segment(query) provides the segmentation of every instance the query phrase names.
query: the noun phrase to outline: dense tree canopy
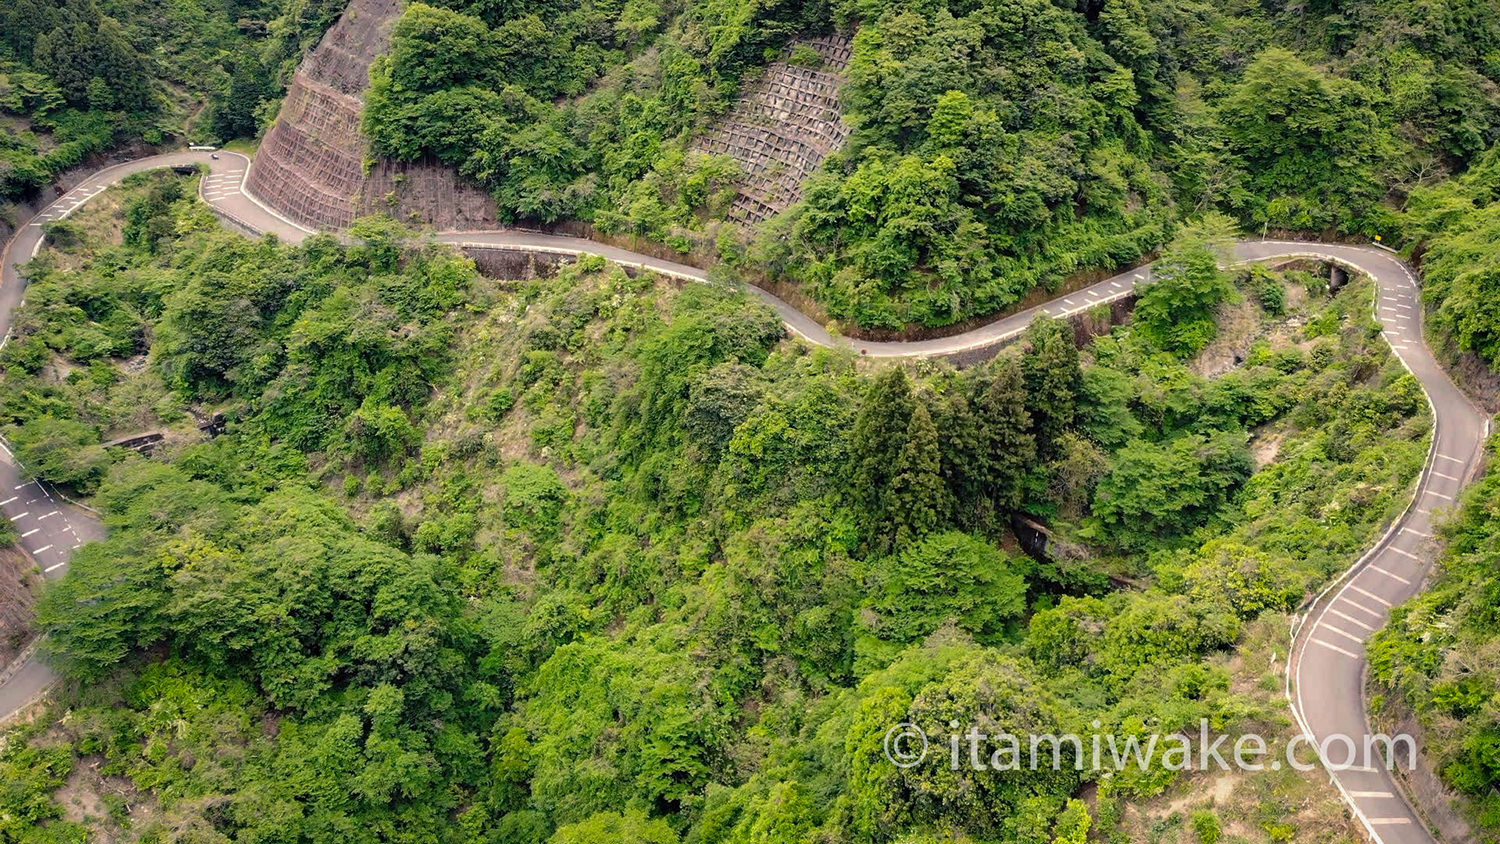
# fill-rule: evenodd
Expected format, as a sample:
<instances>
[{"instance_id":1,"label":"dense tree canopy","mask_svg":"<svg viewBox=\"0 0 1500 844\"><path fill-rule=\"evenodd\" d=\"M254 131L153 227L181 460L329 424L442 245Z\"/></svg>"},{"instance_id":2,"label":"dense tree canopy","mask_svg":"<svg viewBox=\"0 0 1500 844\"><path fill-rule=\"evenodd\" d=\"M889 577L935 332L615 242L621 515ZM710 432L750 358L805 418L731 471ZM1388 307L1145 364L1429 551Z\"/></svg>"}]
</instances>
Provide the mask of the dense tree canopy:
<instances>
[{"instance_id":1,"label":"dense tree canopy","mask_svg":"<svg viewBox=\"0 0 1500 844\"><path fill-rule=\"evenodd\" d=\"M24 731L0 747L2 840L116 829L110 817L70 823L49 794L95 753L152 808L142 834L194 829L207 840L593 842L935 841L951 832L979 841L1074 842L1090 828L1130 836L1119 802L1156 797L1176 779L1159 767L1101 778L1069 768L997 772L890 765L881 744L893 723L922 724L940 744L956 723L1022 731L1186 729L1201 717L1258 723L1255 705L1229 685L1229 653L1350 560L1398 508L1425 455L1425 402L1370 329L1370 284L1357 281L1333 297L1310 274L1238 274L1227 278L1257 327L1244 365L1212 378L1197 373L1198 359L1142 322L1079 345L1070 324L1043 320L993 361L967 368L878 364L795 340L758 300L714 285L677 286L587 258L548 277L503 283L479 277L466 260L378 218L359 222L349 244L321 236L294 247L224 233L175 175L136 176L121 191L122 226L102 207L74 215L31 269L35 281L0 360L0 420L28 464L103 510L111 535L83 549L40 606L50 660L80 683L64 692L71 715L45 737ZM1047 524L1062 552L1034 559L1015 546L1011 517ZM149 426L173 433L151 458L100 447L110 437ZM1313 825L1286 797L1269 796L1254 810L1287 830ZM225 411L228 430L207 441L186 411ZM1070 802L1087 781L1101 788L1096 813ZM1274 284L1290 289L1280 309L1247 294Z\"/></svg>"}]
</instances>

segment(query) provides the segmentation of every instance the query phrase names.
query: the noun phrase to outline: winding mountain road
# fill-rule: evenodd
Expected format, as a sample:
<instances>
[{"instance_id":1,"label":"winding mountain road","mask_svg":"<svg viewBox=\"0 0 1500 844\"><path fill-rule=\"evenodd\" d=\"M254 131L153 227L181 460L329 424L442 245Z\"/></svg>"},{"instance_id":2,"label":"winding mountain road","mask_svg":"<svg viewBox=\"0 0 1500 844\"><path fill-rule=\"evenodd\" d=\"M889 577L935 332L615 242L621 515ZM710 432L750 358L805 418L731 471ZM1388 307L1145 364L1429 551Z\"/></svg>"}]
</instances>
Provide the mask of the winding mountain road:
<instances>
[{"instance_id":1,"label":"winding mountain road","mask_svg":"<svg viewBox=\"0 0 1500 844\"><path fill-rule=\"evenodd\" d=\"M1301 730L1316 742L1340 734L1360 743L1369 732L1362 695L1366 641L1385 621L1390 609L1418 592L1436 551L1431 546L1434 519L1454 502L1478 469L1489 421L1450 380L1424 342L1419 288L1408 266L1388 252L1372 247L1275 241L1242 241L1235 246L1236 259L1247 262L1306 256L1337 262L1374 278L1378 288L1377 314L1392 350L1421 383L1431 404L1435 423L1432 449L1411 505L1380 542L1347 571L1298 618L1287 670L1289 702ZM190 151L144 158L101 170L84 180L19 231L0 260L0 334L9 335L13 313L22 300L25 285L18 269L40 249L43 223L62 218L130 173L171 166L204 165L209 171L200 184L200 197L231 223L251 234L273 233L292 243L313 234L254 198L245 188L251 161L239 153ZM1037 314L1063 317L1129 296L1150 275L1147 268L1121 274L1040 305L952 337L910 342L870 342L833 337L821 324L766 291L747 288L777 311L794 333L820 345L846 344L872 357L950 356L995 345L1019 334ZM102 526L86 514L56 502L49 492L26 480L7 452L0 456L0 510L22 530L22 544L53 578L64 573L73 549L82 541L102 536ZM1330 772L1331 779L1368 835L1378 844L1424 844L1437 840L1406 802L1388 770L1373 766ZM464 247L569 254L595 253L617 262L692 281L706 281L703 270L582 239L541 233L502 231L438 233L436 239ZM0 687L0 721L52 681L51 672L33 660Z\"/></svg>"}]
</instances>

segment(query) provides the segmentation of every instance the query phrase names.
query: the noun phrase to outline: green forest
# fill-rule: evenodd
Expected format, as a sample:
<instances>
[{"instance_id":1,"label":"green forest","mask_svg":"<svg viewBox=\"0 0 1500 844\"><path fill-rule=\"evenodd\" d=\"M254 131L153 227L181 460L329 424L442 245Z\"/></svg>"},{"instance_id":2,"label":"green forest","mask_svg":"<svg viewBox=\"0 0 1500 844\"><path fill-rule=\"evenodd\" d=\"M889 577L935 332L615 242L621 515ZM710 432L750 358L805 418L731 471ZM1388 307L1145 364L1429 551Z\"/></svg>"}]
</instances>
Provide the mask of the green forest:
<instances>
[{"instance_id":1,"label":"green forest","mask_svg":"<svg viewBox=\"0 0 1500 844\"><path fill-rule=\"evenodd\" d=\"M120 146L134 143L160 145L183 139L200 142L255 136L274 114L274 100L304 54L343 9L337 0L228 0L222 3L201 3L194 0L25 0L0 5L0 202L27 200L65 171Z\"/></svg>"},{"instance_id":2,"label":"green forest","mask_svg":"<svg viewBox=\"0 0 1500 844\"><path fill-rule=\"evenodd\" d=\"M1409 236L1399 210L1411 194L1469 166L1500 136L1500 9L1479 0L1427 3L1387 0L1332 3L1058 2L1023 0L742 4L709 0L673 7L649 0L522 7L484 2L411 3L395 28L395 47L373 70L364 123L378 153L403 159L436 158L493 189L502 212L519 221L587 220L604 232L631 235L714 256L753 273L798 285L836 320L868 329L950 325L1006 308L1036 286L1051 287L1078 271L1125 265L1166 245L1179 222L1213 209L1230 215L1248 231L1287 230L1402 240ZM841 96L853 137L806 186L804 201L754 231L721 224L736 172L734 160L693 151L692 143L781 52L790 34L852 33L854 53Z\"/></svg>"},{"instance_id":3,"label":"green forest","mask_svg":"<svg viewBox=\"0 0 1500 844\"><path fill-rule=\"evenodd\" d=\"M294 247L224 232L184 177L146 174L49 231L56 246L37 258L14 340L0 352L0 420L19 458L102 509L110 538L84 547L38 609L49 659L67 673L66 716L14 729L0 750L0 842L82 841L99 834L154 841L833 842L1217 840L1222 827L1255 840L1351 841L1312 781L1290 770L1259 775L1229 799L1145 819L1135 807L1198 789L1168 769L993 775L890 767L880 753L887 726L909 720L940 734L950 719L1060 732L1097 722L1122 735L1212 723L1290 737L1273 650L1284 641L1286 613L1368 544L1400 509L1425 457L1430 423L1420 389L1381 341L1364 279L1332 291L1313 269L1220 271L1215 259L1231 223L1216 217L1177 236L1128 327L1091 314L1091 340L1067 322L1037 321L1018 345L985 365L881 364L791 338L770 310L728 287L673 284L589 258L529 282L488 280L466 259L377 217L359 222L349 245L321 236ZM1044 518L1083 553L1034 560L1008 539L1013 511ZM156 426L182 433L151 458L99 447L109 437ZM1229 343L1249 349L1241 366L1207 375L1202 364ZM227 413L224 436L197 437L190 411ZM89 812L53 795L93 790Z\"/></svg>"},{"instance_id":4,"label":"green forest","mask_svg":"<svg viewBox=\"0 0 1500 844\"><path fill-rule=\"evenodd\" d=\"M296 244L231 232L199 198L199 173L137 173L46 231L0 362L0 434L21 465L99 514L109 538L82 546L37 602L42 658L64 678L38 716L0 731L0 844L283 844L1225 844L1362 840L1327 776L1280 769L1218 777L1145 767L997 772L890 764L884 742L893 724L917 724L938 743L958 724L1022 733L1258 733L1280 751L1297 732L1283 696L1291 614L1374 543L1406 506L1433 439L1428 401L1381 335L1374 282L1309 259L1246 267L1227 260L1235 238L1290 236L1389 245L1420 272L1425 336L1460 384L1493 403L1500 367L1500 10L1492 0L764 0L432 0L404 3L364 101L369 157L444 164L492 195L505 225L558 226L711 266L710 284L688 284L587 256L530 273L493 273L412 223L375 215ZM250 149L274 119L290 75L343 9L337 0L28 0L0 4L0 203L32 202L69 169L202 141ZM1370 641L1370 713L1377 727L1420 727L1425 754L1483 843L1500 841L1500 471L1492 467L1444 517L1433 583ZM778 62L817 69L824 59L800 39L833 35L853 44L839 99L850 133L786 210L753 227L730 220L741 165L698 144ZM926 336L958 329L1147 259L1152 275L1129 303L1036 322L987 361L879 360L801 340L746 285L774 288L843 334ZM151 430L165 435L148 455L104 444Z\"/></svg>"}]
</instances>

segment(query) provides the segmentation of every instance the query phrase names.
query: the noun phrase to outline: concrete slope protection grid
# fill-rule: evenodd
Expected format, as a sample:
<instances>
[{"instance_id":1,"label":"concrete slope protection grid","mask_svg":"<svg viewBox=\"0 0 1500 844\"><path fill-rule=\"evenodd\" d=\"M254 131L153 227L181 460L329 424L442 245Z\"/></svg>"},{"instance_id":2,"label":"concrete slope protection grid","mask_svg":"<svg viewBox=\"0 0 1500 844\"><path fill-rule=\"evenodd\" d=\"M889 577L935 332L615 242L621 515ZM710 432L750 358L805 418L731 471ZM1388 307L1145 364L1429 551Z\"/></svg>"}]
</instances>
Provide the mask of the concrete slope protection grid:
<instances>
[{"instance_id":1,"label":"concrete slope protection grid","mask_svg":"<svg viewBox=\"0 0 1500 844\"><path fill-rule=\"evenodd\" d=\"M1379 541L1314 601L1295 625L1287 667L1287 698L1299 727L1315 744L1330 735L1368 736L1362 687L1368 638L1385 622L1391 608L1417 593L1431 563L1434 520L1456 501L1479 467L1490 421L1452 382L1424 342L1419 286L1407 265L1390 252L1374 247L1266 240L1235 243L1234 259L1245 263L1304 257L1337 263L1371 277L1377 286L1375 314L1393 351L1423 387L1433 410L1433 444L1410 506ZM252 195L246 186L253 164L246 156L228 152L189 151L138 159L94 173L23 227L4 251L0 292L0 333L9 336L14 309L21 303L25 284L18 269L40 249L44 223L64 217L128 174L165 167L199 165L206 169L199 196L235 228L296 243L313 234ZM954 336L909 342L873 342L834 337L821 324L770 293L752 286L746 290L775 309L793 333L820 346L845 345L871 358L952 356L992 349L1020 334L1035 316L1065 317L1128 297L1150 278L1150 268L1139 268ZM22 528L22 544L53 578L62 575L73 549L84 540L103 535L98 521L58 500L53 492L27 479L7 451L0 458L0 510ZM1415 844L1436 840L1404 797L1390 771L1371 767L1330 772L1330 777L1365 832L1376 844ZM515 230L440 232L434 239L466 249L494 249L576 256L594 253L621 264L687 281L706 282L706 273L697 268L574 237ZM0 686L0 720L11 714L51 682L51 672L33 660Z\"/></svg>"}]
</instances>

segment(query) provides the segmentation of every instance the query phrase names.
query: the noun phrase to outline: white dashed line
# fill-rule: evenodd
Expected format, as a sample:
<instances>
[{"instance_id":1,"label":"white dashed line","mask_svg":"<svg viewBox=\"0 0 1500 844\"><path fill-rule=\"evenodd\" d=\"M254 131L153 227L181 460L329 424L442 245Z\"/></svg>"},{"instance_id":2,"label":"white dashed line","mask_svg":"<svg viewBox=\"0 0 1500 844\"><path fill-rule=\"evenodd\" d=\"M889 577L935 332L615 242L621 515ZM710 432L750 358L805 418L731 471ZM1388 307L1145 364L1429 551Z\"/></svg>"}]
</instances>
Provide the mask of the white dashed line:
<instances>
[{"instance_id":1,"label":"white dashed line","mask_svg":"<svg viewBox=\"0 0 1500 844\"><path fill-rule=\"evenodd\" d=\"M1362 594L1388 608L1392 606L1390 602L1377 594L1364 589L1350 582L1349 588Z\"/></svg>"},{"instance_id":2,"label":"white dashed line","mask_svg":"<svg viewBox=\"0 0 1500 844\"><path fill-rule=\"evenodd\" d=\"M1350 658L1359 659L1359 655L1347 650L1343 648L1315 638L1309 638L1310 642L1317 644Z\"/></svg>"},{"instance_id":3,"label":"white dashed line","mask_svg":"<svg viewBox=\"0 0 1500 844\"><path fill-rule=\"evenodd\" d=\"M1341 612L1335 608L1330 606L1329 611L1333 614L1368 631L1372 632L1376 629L1368 624L1349 615Z\"/></svg>"},{"instance_id":4,"label":"white dashed line","mask_svg":"<svg viewBox=\"0 0 1500 844\"><path fill-rule=\"evenodd\" d=\"M1364 639L1341 629L1326 623L1319 624L1320 628L1330 631L1358 643L1363 643Z\"/></svg>"}]
</instances>

